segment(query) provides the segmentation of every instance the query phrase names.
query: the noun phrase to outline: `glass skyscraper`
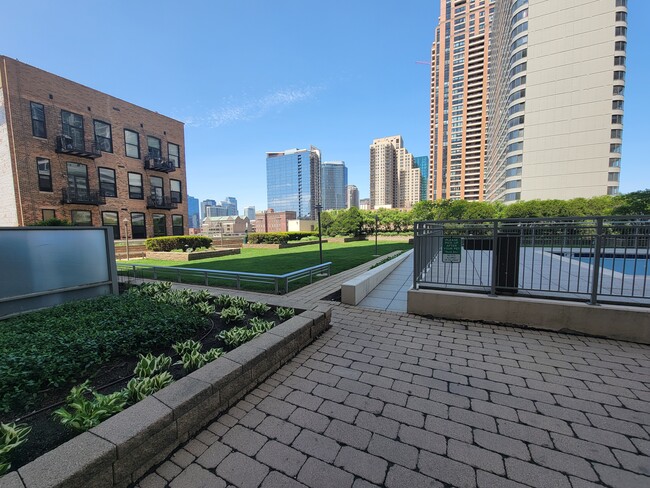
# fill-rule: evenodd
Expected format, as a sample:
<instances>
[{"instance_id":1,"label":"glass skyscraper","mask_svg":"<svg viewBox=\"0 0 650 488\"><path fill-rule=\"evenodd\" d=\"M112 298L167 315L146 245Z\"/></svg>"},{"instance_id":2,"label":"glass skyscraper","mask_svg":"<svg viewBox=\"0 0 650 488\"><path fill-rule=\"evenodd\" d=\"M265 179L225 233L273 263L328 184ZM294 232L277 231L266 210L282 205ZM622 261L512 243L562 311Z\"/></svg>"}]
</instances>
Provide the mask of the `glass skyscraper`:
<instances>
[{"instance_id":1,"label":"glass skyscraper","mask_svg":"<svg viewBox=\"0 0 650 488\"><path fill-rule=\"evenodd\" d=\"M330 162L323 162L321 166L322 196L322 204L323 210L343 209L346 208L346 189L348 178L348 170L343 161L334 161Z\"/></svg>"},{"instance_id":2,"label":"glass skyscraper","mask_svg":"<svg viewBox=\"0 0 650 488\"><path fill-rule=\"evenodd\" d=\"M281 152L268 152L266 160L267 178L267 201L268 209L272 209L277 212L286 211L295 211L298 219L311 219L316 217L315 205L320 204L321 192L320 170L321 162L321 151L313 146L308 149L291 149Z\"/></svg>"},{"instance_id":3,"label":"glass skyscraper","mask_svg":"<svg viewBox=\"0 0 650 488\"><path fill-rule=\"evenodd\" d=\"M189 228L200 228L201 226L199 210L199 201L196 197L188 196L188 218Z\"/></svg>"},{"instance_id":4,"label":"glass skyscraper","mask_svg":"<svg viewBox=\"0 0 650 488\"><path fill-rule=\"evenodd\" d=\"M414 157L414 165L420 169L420 176L421 180L420 189L420 200L422 201L427 200L428 185L429 171L429 158L426 156L419 157Z\"/></svg>"}]
</instances>

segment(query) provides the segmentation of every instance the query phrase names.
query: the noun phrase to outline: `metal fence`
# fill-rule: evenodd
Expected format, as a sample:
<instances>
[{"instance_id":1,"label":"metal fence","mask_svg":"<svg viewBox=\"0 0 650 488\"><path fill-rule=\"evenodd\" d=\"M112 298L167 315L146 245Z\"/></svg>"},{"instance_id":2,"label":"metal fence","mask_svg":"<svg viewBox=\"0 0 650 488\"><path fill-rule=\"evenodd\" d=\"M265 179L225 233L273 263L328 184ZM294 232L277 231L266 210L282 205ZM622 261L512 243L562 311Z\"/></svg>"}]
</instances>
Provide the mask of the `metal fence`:
<instances>
[{"instance_id":1,"label":"metal fence","mask_svg":"<svg viewBox=\"0 0 650 488\"><path fill-rule=\"evenodd\" d=\"M196 268L189 268L156 266L137 264L117 263L117 270L121 282L130 282L147 279L172 281L183 283L198 284L208 286L229 286L241 290L243 284L247 284L262 288L274 290L276 294L289 293L290 284L302 280L312 283L314 279L331 275L331 261L326 263L280 275L233 271L211 270Z\"/></svg>"},{"instance_id":2,"label":"metal fence","mask_svg":"<svg viewBox=\"0 0 650 488\"><path fill-rule=\"evenodd\" d=\"M416 222L414 230L414 289L427 288L482 292L493 294L517 294L525 296L588 301L592 304L607 303L650 306L650 217L645 216L533 219L501 219Z\"/></svg>"}]
</instances>

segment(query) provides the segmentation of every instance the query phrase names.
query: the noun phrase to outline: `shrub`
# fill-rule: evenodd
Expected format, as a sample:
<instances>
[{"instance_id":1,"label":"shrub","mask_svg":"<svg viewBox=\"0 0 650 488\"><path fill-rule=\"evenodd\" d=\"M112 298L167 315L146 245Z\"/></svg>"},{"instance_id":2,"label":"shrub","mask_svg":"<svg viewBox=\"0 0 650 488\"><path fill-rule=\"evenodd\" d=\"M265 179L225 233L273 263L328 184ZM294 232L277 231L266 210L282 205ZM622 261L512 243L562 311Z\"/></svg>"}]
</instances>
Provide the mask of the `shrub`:
<instances>
[{"instance_id":1,"label":"shrub","mask_svg":"<svg viewBox=\"0 0 650 488\"><path fill-rule=\"evenodd\" d=\"M212 239L204 236L168 236L164 237L149 238L144 242L148 251L169 252L176 249L184 250L186 246L194 249L202 247L210 247L212 244Z\"/></svg>"},{"instance_id":2,"label":"shrub","mask_svg":"<svg viewBox=\"0 0 650 488\"><path fill-rule=\"evenodd\" d=\"M279 232L275 233L252 233L248 235L248 242L252 244L283 244L292 241L298 241L306 237L315 236L319 235L315 232Z\"/></svg>"},{"instance_id":3,"label":"shrub","mask_svg":"<svg viewBox=\"0 0 650 488\"><path fill-rule=\"evenodd\" d=\"M94 427L106 419L123 410L127 402L127 395L124 391L120 391L107 395L100 394L93 390L89 385L89 380L80 385L72 388L70 393L66 399L67 406L60 408L53 412L54 417L59 419L62 424L80 431L86 431ZM85 398L90 395L91 399Z\"/></svg>"},{"instance_id":4,"label":"shrub","mask_svg":"<svg viewBox=\"0 0 650 488\"><path fill-rule=\"evenodd\" d=\"M18 425L14 423L8 424L0 423L0 476L8 472L11 466L9 459L9 453L21 444L25 442L28 434L31 430L31 426L22 425Z\"/></svg>"},{"instance_id":5,"label":"shrub","mask_svg":"<svg viewBox=\"0 0 650 488\"><path fill-rule=\"evenodd\" d=\"M41 221L39 221L28 224L28 226L72 226L72 223L64 219L53 218Z\"/></svg>"}]
</instances>

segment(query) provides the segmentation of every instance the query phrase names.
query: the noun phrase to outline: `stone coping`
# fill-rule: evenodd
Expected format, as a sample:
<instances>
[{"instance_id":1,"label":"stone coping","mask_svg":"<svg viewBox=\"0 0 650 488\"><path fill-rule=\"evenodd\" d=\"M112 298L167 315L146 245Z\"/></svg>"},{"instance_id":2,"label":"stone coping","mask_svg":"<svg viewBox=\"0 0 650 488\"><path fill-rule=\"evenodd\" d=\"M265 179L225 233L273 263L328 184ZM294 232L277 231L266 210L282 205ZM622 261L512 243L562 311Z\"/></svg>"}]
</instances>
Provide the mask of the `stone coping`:
<instances>
[{"instance_id":1,"label":"stone coping","mask_svg":"<svg viewBox=\"0 0 650 488\"><path fill-rule=\"evenodd\" d=\"M413 250L409 250L398 255L387 262L369 270L341 284L341 302L346 304L357 305L378 285L404 261L409 255L413 253ZM395 253L390 253L385 257L389 257Z\"/></svg>"},{"instance_id":2,"label":"stone coping","mask_svg":"<svg viewBox=\"0 0 650 488\"><path fill-rule=\"evenodd\" d=\"M15 471L0 478L0 488L50 488L125 487L137 480L152 467L161 462L180 445L213 421L217 416L234 404L326 330L330 328L331 310L328 305L315 305L310 309L281 324L108 419L89 431L81 434Z\"/></svg>"},{"instance_id":3,"label":"stone coping","mask_svg":"<svg viewBox=\"0 0 650 488\"><path fill-rule=\"evenodd\" d=\"M290 241L286 243L271 244L267 243L252 243L243 245L244 248L259 249L282 249L312 245L318 244L319 243L318 239L314 241ZM326 240L321 240L320 242L325 243L329 242Z\"/></svg>"},{"instance_id":4,"label":"stone coping","mask_svg":"<svg viewBox=\"0 0 650 488\"><path fill-rule=\"evenodd\" d=\"M193 253L177 252L162 252L148 251L144 254L147 259L155 259L173 261L190 261L210 258L236 254L240 254L241 250L238 248L226 248L226 249L202 251L192 252Z\"/></svg>"}]
</instances>

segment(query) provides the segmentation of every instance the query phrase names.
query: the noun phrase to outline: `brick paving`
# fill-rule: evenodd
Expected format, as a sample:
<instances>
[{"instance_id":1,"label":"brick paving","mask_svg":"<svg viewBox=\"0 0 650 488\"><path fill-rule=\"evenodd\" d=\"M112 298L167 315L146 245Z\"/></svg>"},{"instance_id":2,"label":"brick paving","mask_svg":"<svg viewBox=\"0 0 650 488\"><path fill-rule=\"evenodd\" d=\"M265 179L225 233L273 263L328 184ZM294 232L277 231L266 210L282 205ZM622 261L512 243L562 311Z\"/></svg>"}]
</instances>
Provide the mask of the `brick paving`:
<instances>
[{"instance_id":1,"label":"brick paving","mask_svg":"<svg viewBox=\"0 0 650 488\"><path fill-rule=\"evenodd\" d=\"M370 487L586 488L591 487L650 488L650 347L631 343L468 322L438 320L406 314L334 305L332 328L138 482L138 487L311 487L357 488ZM333 277L290 295L292 299L314 300L336 288Z\"/></svg>"}]
</instances>

